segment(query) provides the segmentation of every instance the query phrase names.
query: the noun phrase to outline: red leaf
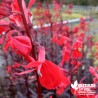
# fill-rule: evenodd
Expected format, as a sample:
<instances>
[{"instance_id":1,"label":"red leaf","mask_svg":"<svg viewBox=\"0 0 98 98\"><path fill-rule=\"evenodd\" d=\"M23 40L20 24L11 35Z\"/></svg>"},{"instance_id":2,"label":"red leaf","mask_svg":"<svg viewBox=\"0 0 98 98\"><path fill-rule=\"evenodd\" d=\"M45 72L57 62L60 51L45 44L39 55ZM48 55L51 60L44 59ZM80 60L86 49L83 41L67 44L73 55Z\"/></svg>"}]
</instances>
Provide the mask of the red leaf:
<instances>
[{"instance_id":1,"label":"red leaf","mask_svg":"<svg viewBox=\"0 0 98 98\"><path fill-rule=\"evenodd\" d=\"M37 0L30 0L28 5L28 9L30 9L35 2Z\"/></svg>"}]
</instances>

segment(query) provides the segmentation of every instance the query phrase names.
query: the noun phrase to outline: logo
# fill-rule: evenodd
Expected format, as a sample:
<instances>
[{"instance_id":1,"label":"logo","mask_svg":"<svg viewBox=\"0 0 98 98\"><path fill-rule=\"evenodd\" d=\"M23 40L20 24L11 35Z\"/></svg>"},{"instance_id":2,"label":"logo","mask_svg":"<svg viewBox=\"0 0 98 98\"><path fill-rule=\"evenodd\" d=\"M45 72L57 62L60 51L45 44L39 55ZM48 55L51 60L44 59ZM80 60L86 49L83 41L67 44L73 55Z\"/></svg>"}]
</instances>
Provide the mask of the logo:
<instances>
[{"instance_id":1,"label":"logo","mask_svg":"<svg viewBox=\"0 0 98 98\"><path fill-rule=\"evenodd\" d=\"M76 90L78 89L78 84L77 80L73 83L75 84L71 84L71 87Z\"/></svg>"},{"instance_id":2,"label":"logo","mask_svg":"<svg viewBox=\"0 0 98 98\"><path fill-rule=\"evenodd\" d=\"M71 85L72 89L74 90L74 94L83 95L94 95L96 93L94 89L96 88L96 85L94 84L79 84L77 80L72 84Z\"/></svg>"}]
</instances>

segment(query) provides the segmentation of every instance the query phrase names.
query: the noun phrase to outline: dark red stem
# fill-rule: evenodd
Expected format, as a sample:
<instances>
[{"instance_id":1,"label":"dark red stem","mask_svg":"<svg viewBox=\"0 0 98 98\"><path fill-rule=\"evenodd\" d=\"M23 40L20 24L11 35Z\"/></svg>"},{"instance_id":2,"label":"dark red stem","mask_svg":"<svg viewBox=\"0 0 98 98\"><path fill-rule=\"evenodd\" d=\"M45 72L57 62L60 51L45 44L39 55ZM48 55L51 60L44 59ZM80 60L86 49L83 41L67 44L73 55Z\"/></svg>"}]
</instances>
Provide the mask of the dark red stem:
<instances>
[{"instance_id":1,"label":"dark red stem","mask_svg":"<svg viewBox=\"0 0 98 98\"><path fill-rule=\"evenodd\" d=\"M22 13L22 19L23 19L24 28L25 28L25 30L28 37L30 38L32 45L32 55L35 60L37 60L37 58L36 58L36 54L35 54L36 53L34 48L35 48L32 41L32 37L30 33L30 29L33 29L29 27L29 25L27 24L26 17L25 17L24 11L22 6L22 0L17 0L20 9L20 11ZM38 75L36 71L37 84L38 83L38 98L42 98L42 95L41 95L41 86L39 82L39 78L38 78ZM31 98L28 96L28 98ZM28 94L29 95L29 94Z\"/></svg>"}]
</instances>

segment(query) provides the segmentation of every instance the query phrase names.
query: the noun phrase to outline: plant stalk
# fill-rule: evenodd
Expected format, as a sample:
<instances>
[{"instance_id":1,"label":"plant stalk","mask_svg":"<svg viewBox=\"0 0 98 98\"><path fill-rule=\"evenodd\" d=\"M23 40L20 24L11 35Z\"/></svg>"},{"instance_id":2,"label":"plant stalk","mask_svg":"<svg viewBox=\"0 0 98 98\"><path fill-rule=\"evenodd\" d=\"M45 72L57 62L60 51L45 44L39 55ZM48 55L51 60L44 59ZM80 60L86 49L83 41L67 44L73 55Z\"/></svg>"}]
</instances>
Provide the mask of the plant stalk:
<instances>
[{"instance_id":1,"label":"plant stalk","mask_svg":"<svg viewBox=\"0 0 98 98\"><path fill-rule=\"evenodd\" d=\"M30 29L33 29L31 28L30 28L28 24L27 23L26 19L23 8L22 4L22 0L17 0L20 10L21 14L22 13L21 17L22 17L25 30L27 35L30 39L32 44L32 55L35 60L37 60L36 56L35 52L36 53L34 48L35 48L32 41L32 37L30 33ZM41 91L41 86L39 80L39 78L36 70L36 75L38 86L38 98L42 98ZM29 95L28 98L30 98ZM28 95L28 94L27 93L27 95Z\"/></svg>"}]
</instances>

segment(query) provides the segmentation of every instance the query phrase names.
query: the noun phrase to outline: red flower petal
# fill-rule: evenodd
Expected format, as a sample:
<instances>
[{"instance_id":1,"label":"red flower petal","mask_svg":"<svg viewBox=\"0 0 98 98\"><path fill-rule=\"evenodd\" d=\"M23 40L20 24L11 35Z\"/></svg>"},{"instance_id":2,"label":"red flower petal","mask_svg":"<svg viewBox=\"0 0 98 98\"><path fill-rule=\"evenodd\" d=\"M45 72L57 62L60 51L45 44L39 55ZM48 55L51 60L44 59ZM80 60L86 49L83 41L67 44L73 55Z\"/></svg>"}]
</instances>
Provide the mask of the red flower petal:
<instances>
[{"instance_id":1,"label":"red flower petal","mask_svg":"<svg viewBox=\"0 0 98 98\"><path fill-rule=\"evenodd\" d=\"M72 33L77 33L79 31L79 27L77 26L75 26L72 31Z\"/></svg>"},{"instance_id":2,"label":"red flower petal","mask_svg":"<svg viewBox=\"0 0 98 98\"><path fill-rule=\"evenodd\" d=\"M26 7L25 1L23 0L22 0L22 4L24 12L26 19L27 23L30 23L29 17L29 13Z\"/></svg>"},{"instance_id":3,"label":"red flower petal","mask_svg":"<svg viewBox=\"0 0 98 98\"><path fill-rule=\"evenodd\" d=\"M15 37L11 37L7 42L4 48L5 53L6 52L8 48L8 47L12 47L12 48L16 53L25 55L29 55L30 51L31 51L32 47L30 39L26 36L19 36Z\"/></svg>"},{"instance_id":4,"label":"red flower petal","mask_svg":"<svg viewBox=\"0 0 98 98\"><path fill-rule=\"evenodd\" d=\"M89 71L92 75L98 79L98 75L95 69L93 68L95 67L90 66Z\"/></svg>"},{"instance_id":5,"label":"red flower petal","mask_svg":"<svg viewBox=\"0 0 98 98\"><path fill-rule=\"evenodd\" d=\"M30 73L34 71L34 69L32 70L28 70L18 73L16 72L13 74L21 76L22 75Z\"/></svg>"},{"instance_id":6,"label":"red flower petal","mask_svg":"<svg viewBox=\"0 0 98 98\"><path fill-rule=\"evenodd\" d=\"M4 2L0 3L0 19L7 17L11 14L11 8L10 7L5 4L7 3L2 3Z\"/></svg>"},{"instance_id":7,"label":"red flower petal","mask_svg":"<svg viewBox=\"0 0 98 98\"><path fill-rule=\"evenodd\" d=\"M29 0L28 9L30 9L35 2L37 0Z\"/></svg>"},{"instance_id":8,"label":"red flower petal","mask_svg":"<svg viewBox=\"0 0 98 98\"><path fill-rule=\"evenodd\" d=\"M60 4L56 1L58 0L53 0L54 11L55 10L60 10L61 8Z\"/></svg>"},{"instance_id":9,"label":"red flower petal","mask_svg":"<svg viewBox=\"0 0 98 98\"><path fill-rule=\"evenodd\" d=\"M67 37L62 35L58 35L56 33L52 39L52 42L54 42L59 45L63 45L67 42L71 40Z\"/></svg>"},{"instance_id":10,"label":"red flower petal","mask_svg":"<svg viewBox=\"0 0 98 98\"><path fill-rule=\"evenodd\" d=\"M16 63L11 67L14 68L19 68L20 67L20 63Z\"/></svg>"},{"instance_id":11,"label":"red flower petal","mask_svg":"<svg viewBox=\"0 0 98 98\"><path fill-rule=\"evenodd\" d=\"M68 8L71 9L73 8L73 4L72 3L68 5Z\"/></svg>"},{"instance_id":12,"label":"red flower petal","mask_svg":"<svg viewBox=\"0 0 98 98\"><path fill-rule=\"evenodd\" d=\"M76 49L72 51L72 58L73 58L77 59L82 57L82 55L81 51L80 51L77 49Z\"/></svg>"},{"instance_id":13,"label":"red flower petal","mask_svg":"<svg viewBox=\"0 0 98 98\"><path fill-rule=\"evenodd\" d=\"M45 60L45 48L41 46L38 46L38 61L40 62L44 62Z\"/></svg>"},{"instance_id":14,"label":"red flower petal","mask_svg":"<svg viewBox=\"0 0 98 98\"><path fill-rule=\"evenodd\" d=\"M69 84L69 82L67 78L63 73L58 67L56 67L58 66L53 63L47 60L42 64L42 65L40 69L40 71L42 75L43 76L39 77L40 82L43 87L45 87L45 88L50 90L51 89L55 89L59 86L63 84L65 85L64 88L66 88Z\"/></svg>"},{"instance_id":15,"label":"red flower petal","mask_svg":"<svg viewBox=\"0 0 98 98\"><path fill-rule=\"evenodd\" d=\"M9 22L3 19L1 19L0 22L0 26L8 26L9 24Z\"/></svg>"},{"instance_id":16,"label":"red flower petal","mask_svg":"<svg viewBox=\"0 0 98 98\"><path fill-rule=\"evenodd\" d=\"M67 50L62 51L62 59L60 63L61 68L62 67L64 63L69 61L70 59L70 52L71 54L70 49L65 49Z\"/></svg>"},{"instance_id":17,"label":"red flower petal","mask_svg":"<svg viewBox=\"0 0 98 98\"><path fill-rule=\"evenodd\" d=\"M32 68L38 68L38 65L39 67L42 63L43 62L34 61L36 62L32 62L25 66L22 66L27 69Z\"/></svg>"},{"instance_id":18,"label":"red flower petal","mask_svg":"<svg viewBox=\"0 0 98 98\"><path fill-rule=\"evenodd\" d=\"M11 4L12 2L12 0L3 0L1 1L7 3Z\"/></svg>"},{"instance_id":19,"label":"red flower petal","mask_svg":"<svg viewBox=\"0 0 98 98\"><path fill-rule=\"evenodd\" d=\"M23 18L22 20L21 14L17 13L16 15L12 15L10 16L10 20L14 22L19 26L24 27L23 22ZM24 0L22 0L22 5L25 16L27 23L30 23L29 14L28 9L27 11L26 5ZM13 0L12 8L13 12L20 12L20 10L17 0Z\"/></svg>"},{"instance_id":20,"label":"red flower petal","mask_svg":"<svg viewBox=\"0 0 98 98\"><path fill-rule=\"evenodd\" d=\"M73 45L74 50L75 48L79 49L77 48L82 48L83 44L83 42L79 40L77 40Z\"/></svg>"},{"instance_id":21,"label":"red flower petal","mask_svg":"<svg viewBox=\"0 0 98 98\"><path fill-rule=\"evenodd\" d=\"M9 74L11 71L12 67L9 65L7 68L6 72Z\"/></svg>"},{"instance_id":22,"label":"red flower petal","mask_svg":"<svg viewBox=\"0 0 98 98\"><path fill-rule=\"evenodd\" d=\"M10 27L8 26L0 26L0 34L4 32L6 32L10 30Z\"/></svg>"}]
</instances>

